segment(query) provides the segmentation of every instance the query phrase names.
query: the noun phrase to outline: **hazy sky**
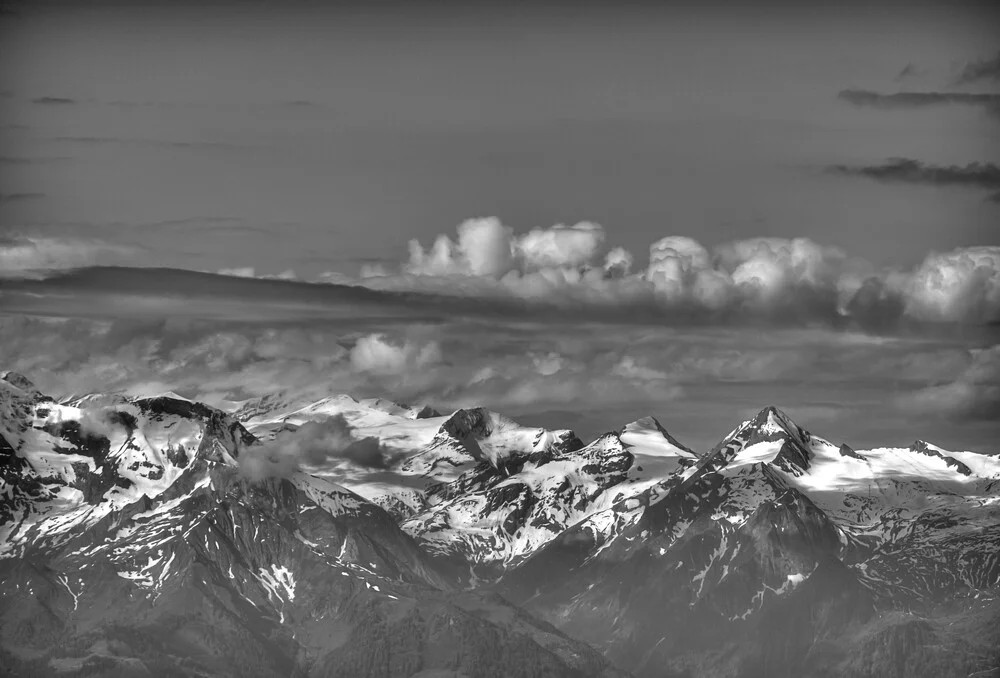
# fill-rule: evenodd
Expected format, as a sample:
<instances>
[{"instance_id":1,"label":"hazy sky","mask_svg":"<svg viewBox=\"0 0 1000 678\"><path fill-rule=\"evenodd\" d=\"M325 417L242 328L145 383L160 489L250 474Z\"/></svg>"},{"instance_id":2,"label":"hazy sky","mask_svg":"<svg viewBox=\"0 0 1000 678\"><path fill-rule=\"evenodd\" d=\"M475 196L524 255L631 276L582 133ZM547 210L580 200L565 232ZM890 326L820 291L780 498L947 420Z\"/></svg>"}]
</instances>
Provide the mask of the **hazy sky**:
<instances>
[{"instance_id":1,"label":"hazy sky","mask_svg":"<svg viewBox=\"0 0 1000 678\"><path fill-rule=\"evenodd\" d=\"M68 234L114 240L143 248L133 262L209 269L249 266L272 274L291 268L304 275L352 267L360 257L400 260L410 237L428 239L470 217L495 215L519 230L590 219L606 226L610 241L642 255L661 235L692 235L707 245L750 236L804 236L866 255L879 263L914 264L929 250L995 242L1000 206L975 188L895 185L821 173L830 163L871 164L897 155L939 165L1000 161L1000 123L980 107L951 106L890 112L854 107L836 97L844 88L940 90L947 87L964 62L996 53L997 38L985 10L952 7L860 8L655 9L644 4L582 8L563 4L513 9L421 5L408 11L384 4L366 12L246 2L202 8L174 7L22 9L19 17L4 17L0 50L2 86L2 193L25 196L0 204L4 226L25 234ZM916 74L894 81L909 63ZM74 103L32 103L45 97Z\"/></svg>"},{"instance_id":2,"label":"hazy sky","mask_svg":"<svg viewBox=\"0 0 1000 678\"><path fill-rule=\"evenodd\" d=\"M382 266L362 283L380 290L448 293L425 303L294 283L104 274L48 284L0 281L0 365L20 368L53 393L103 388L168 388L221 402L281 387L425 400L439 406L484 404L534 424L574 426L589 436L651 412L694 445L709 445L750 412L776 402L818 433L869 445L927 438L948 445L995 451L1000 417L1000 350L996 350L1000 298L1000 14L969 5L654 8L645 4L538 4L510 9L487 3L323 8L319 3L142 4L128 7L88 2L86 9L32 2L0 16L0 274L105 264L356 282L362 265ZM692 237L708 249L674 242L657 276L646 270L651 244L666 236ZM573 232L578 258L557 230L526 240L529 230L579 222L602 225ZM726 243L759 237L806 238L806 246L770 241L765 254ZM486 221L465 242L455 228L468 218L498 216L514 233ZM603 255L620 245L634 257L631 267L615 268ZM519 308L542 300L559 313ZM597 267L598 276L582 279L580 265ZM869 274L878 282L854 296ZM432 252L439 233L453 239Z\"/></svg>"}]
</instances>

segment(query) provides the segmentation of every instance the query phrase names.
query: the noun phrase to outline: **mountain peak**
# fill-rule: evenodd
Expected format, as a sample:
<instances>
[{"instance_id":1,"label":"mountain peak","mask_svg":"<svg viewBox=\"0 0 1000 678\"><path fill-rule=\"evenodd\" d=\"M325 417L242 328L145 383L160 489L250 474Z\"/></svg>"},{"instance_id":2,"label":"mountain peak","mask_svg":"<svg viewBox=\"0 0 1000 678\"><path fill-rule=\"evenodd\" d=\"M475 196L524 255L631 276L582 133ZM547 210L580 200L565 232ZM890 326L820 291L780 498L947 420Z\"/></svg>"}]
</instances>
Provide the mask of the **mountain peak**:
<instances>
[{"instance_id":1,"label":"mountain peak","mask_svg":"<svg viewBox=\"0 0 1000 678\"><path fill-rule=\"evenodd\" d=\"M750 422L752 426L758 427L771 428L778 427L790 433L796 431L800 428L791 420L791 418L775 405L769 405L761 410Z\"/></svg>"},{"instance_id":2,"label":"mountain peak","mask_svg":"<svg viewBox=\"0 0 1000 678\"><path fill-rule=\"evenodd\" d=\"M496 425L491 412L481 407L465 409L458 409L440 426L441 433L446 433L460 440L470 437L484 438L491 435Z\"/></svg>"},{"instance_id":3,"label":"mountain peak","mask_svg":"<svg viewBox=\"0 0 1000 678\"><path fill-rule=\"evenodd\" d=\"M796 424L783 412L772 405L763 409L752 418L745 421L724 438L705 458L724 465L732 463L746 450L762 444L767 444L775 449L771 462L783 469L798 474L808 468L812 453L809 448L810 434Z\"/></svg>"},{"instance_id":4,"label":"mountain peak","mask_svg":"<svg viewBox=\"0 0 1000 678\"><path fill-rule=\"evenodd\" d=\"M659 443L661 447L664 440L670 449L674 447L673 451L692 456L696 456L694 452L671 435L653 415L647 415L628 424L617 433L622 442L631 447L636 445L637 439L644 438L647 446L650 443Z\"/></svg>"},{"instance_id":5,"label":"mountain peak","mask_svg":"<svg viewBox=\"0 0 1000 678\"><path fill-rule=\"evenodd\" d=\"M6 371L0 374L0 379L6 382L27 394L38 394L40 393L35 384L22 374L14 371Z\"/></svg>"}]
</instances>

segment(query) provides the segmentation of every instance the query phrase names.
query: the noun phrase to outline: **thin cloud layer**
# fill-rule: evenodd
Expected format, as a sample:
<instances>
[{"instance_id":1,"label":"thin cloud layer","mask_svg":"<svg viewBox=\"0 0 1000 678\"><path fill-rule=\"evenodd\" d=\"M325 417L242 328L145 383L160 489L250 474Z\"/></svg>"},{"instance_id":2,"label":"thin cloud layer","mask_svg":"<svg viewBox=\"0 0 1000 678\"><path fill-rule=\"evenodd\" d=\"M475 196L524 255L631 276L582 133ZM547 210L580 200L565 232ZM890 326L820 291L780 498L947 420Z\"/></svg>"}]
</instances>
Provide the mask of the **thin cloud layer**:
<instances>
[{"instance_id":1,"label":"thin cloud layer","mask_svg":"<svg viewBox=\"0 0 1000 678\"><path fill-rule=\"evenodd\" d=\"M962 186L980 188L996 191L989 198L994 201L1000 201L1000 166L990 163L973 162L963 166L959 165L942 166L926 164L916 160L905 158L892 158L881 164L860 166L834 165L828 167L828 171L835 174L868 178L879 181L944 186Z\"/></svg>"},{"instance_id":2,"label":"thin cloud layer","mask_svg":"<svg viewBox=\"0 0 1000 678\"><path fill-rule=\"evenodd\" d=\"M954 380L930 386L898 397L896 402L903 410L918 415L946 419L1000 421L1000 344L972 352L971 362Z\"/></svg>"},{"instance_id":3,"label":"thin cloud layer","mask_svg":"<svg viewBox=\"0 0 1000 678\"><path fill-rule=\"evenodd\" d=\"M855 106L870 107L884 109L909 109L952 104L984 107L995 115L1000 115L1000 94L952 92L911 92L907 91L888 94L862 89L845 89L838 93L839 98Z\"/></svg>"},{"instance_id":4,"label":"thin cloud layer","mask_svg":"<svg viewBox=\"0 0 1000 678\"><path fill-rule=\"evenodd\" d=\"M39 105L60 106L73 105L78 102L74 99L66 97L50 96L43 96L31 100L32 103Z\"/></svg>"}]
</instances>

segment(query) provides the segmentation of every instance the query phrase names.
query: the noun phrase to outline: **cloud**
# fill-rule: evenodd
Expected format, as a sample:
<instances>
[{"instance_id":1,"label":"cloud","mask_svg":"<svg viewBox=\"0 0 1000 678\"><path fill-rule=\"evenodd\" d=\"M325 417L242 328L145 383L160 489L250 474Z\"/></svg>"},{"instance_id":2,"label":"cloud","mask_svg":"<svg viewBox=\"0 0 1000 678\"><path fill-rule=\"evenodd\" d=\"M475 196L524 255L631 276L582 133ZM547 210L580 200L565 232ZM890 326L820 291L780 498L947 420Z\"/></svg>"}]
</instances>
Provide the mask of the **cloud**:
<instances>
[{"instance_id":1,"label":"cloud","mask_svg":"<svg viewBox=\"0 0 1000 678\"><path fill-rule=\"evenodd\" d=\"M995 81L1000 81L1000 51L996 56L986 59L981 59L968 62L956 80L956 84L968 84L978 82L982 80Z\"/></svg>"},{"instance_id":2,"label":"cloud","mask_svg":"<svg viewBox=\"0 0 1000 678\"><path fill-rule=\"evenodd\" d=\"M984 246L959 249L944 253L931 253L907 280L904 301L906 314L917 319L935 322L959 322L975 318L987 323L1000 322L1000 246Z\"/></svg>"},{"instance_id":3,"label":"cloud","mask_svg":"<svg viewBox=\"0 0 1000 678\"><path fill-rule=\"evenodd\" d=\"M119 145L141 147L147 147L171 149L210 149L245 150L256 147L251 145L242 145L225 142L209 141L168 140L160 139L107 137L97 136L56 136L54 141L75 144L98 145Z\"/></svg>"},{"instance_id":4,"label":"cloud","mask_svg":"<svg viewBox=\"0 0 1000 678\"><path fill-rule=\"evenodd\" d=\"M494 217L465 220L457 228L457 241L453 241L446 235L440 235L426 252L417 240L411 240L409 244L410 259L407 271L419 275L439 275L460 274L499 277L513 268L513 247L511 230Z\"/></svg>"},{"instance_id":5,"label":"cloud","mask_svg":"<svg viewBox=\"0 0 1000 678\"><path fill-rule=\"evenodd\" d=\"M110 439L114 434L114 428L112 425L112 418L114 410L107 408L88 408L83 410L79 422L79 428L82 435L93 437L101 437Z\"/></svg>"},{"instance_id":6,"label":"cloud","mask_svg":"<svg viewBox=\"0 0 1000 678\"><path fill-rule=\"evenodd\" d=\"M649 321L694 322L737 321L754 317L799 319L838 319L841 297L860 287L857 270L869 269L839 251L804 239L755 239L719 246L713 253L691 237L667 236L651 244L647 269L633 273L634 257L620 246L609 250L602 264L597 263L605 238L604 230L590 223L533 230L521 237L494 218L465 221L459 228L458 243L443 234L428 251L411 242L411 255L400 276L384 275L364 282L379 289L420 290L437 294L495 300L512 297L561 309L588 310L619 320L626 310L650 311ZM473 265L473 260L497 265Z\"/></svg>"},{"instance_id":7,"label":"cloud","mask_svg":"<svg viewBox=\"0 0 1000 678\"><path fill-rule=\"evenodd\" d=\"M34 275L41 271L76 268L120 260L134 251L130 248L94 240L66 239L23 237L6 238L0 237L0 276L18 277Z\"/></svg>"},{"instance_id":8,"label":"cloud","mask_svg":"<svg viewBox=\"0 0 1000 678\"><path fill-rule=\"evenodd\" d=\"M55 397L96 391L147 394L170 390L226 409L252 398L275 393L285 402L306 404L343 392L359 398L381 397L442 410L480 405L539 426L582 426L587 435L612 429L645 414L660 415L667 428L698 430L708 448L729 429L734 405L845 403L845 415L831 431L857 444L898 443L898 430L946 444L947 429L936 432L896 406L895 395L951 383L973 364L968 346L1000 344L996 328L978 328L984 339L891 336L886 338L816 327L787 329L770 326L672 326L667 322L595 325L586 314L562 325L501 315L489 319L455 318L443 323L372 324L366 320L332 323L321 321L272 322L182 318L112 321L18 316L0 313L0 370L11 368L30 377L42 391ZM355 363L354 347L372 335L407 359ZM870 422L883 426L886 437L859 441L849 432ZM422 348L436 344L441 360L419 361ZM275 455L281 473L303 463ZM378 448L372 442L350 449L351 455ZM333 456L322 463L349 465L351 460ZM257 475L277 472L266 466Z\"/></svg>"},{"instance_id":9,"label":"cloud","mask_svg":"<svg viewBox=\"0 0 1000 678\"><path fill-rule=\"evenodd\" d=\"M15 192L17 193L0 194L0 204L6 204L14 202L18 202L37 199L44 197L45 194L37 192Z\"/></svg>"},{"instance_id":10,"label":"cloud","mask_svg":"<svg viewBox=\"0 0 1000 678\"><path fill-rule=\"evenodd\" d=\"M385 266L370 275L323 274L318 283L284 278L288 275L244 277L252 270L228 270L229 275L167 269L91 268L42 276L37 280L2 280L0 290L8 311L69 317L193 320L197 319L260 324L307 322L340 323L364 334L378 334L386 328L416 322L440 325L459 320L574 324L582 321L614 325L727 326L821 326L888 333L911 332L940 333L942 324L969 326L995 323L999 312L995 286L999 262L992 247L963 248L947 254L932 253L916 268L882 270L843 250L803 238L754 238L707 247L688 236L665 236L651 243L647 266L636 270L634 256L617 246L602 256L604 233L593 225L560 226L519 236L495 218L468 220L459 227L457 242L442 234L429 252L416 243L398 269ZM401 360L410 368L419 355L404 346L379 346L360 343L358 361L371 360L371 372L398 373ZM996 170L991 164L943 169L895 163L894 169L953 182L987 182ZM553 243L570 243L559 259Z\"/></svg>"},{"instance_id":11,"label":"cloud","mask_svg":"<svg viewBox=\"0 0 1000 678\"><path fill-rule=\"evenodd\" d=\"M951 104L974 106L982 106L995 115L1000 114L1000 94L943 92L900 92L889 94L860 89L846 89L838 93L839 98L856 106L886 109L908 109Z\"/></svg>"},{"instance_id":12,"label":"cloud","mask_svg":"<svg viewBox=\"0 0 1000 678\"><path fill-rule=\"evenodd\" d=\"M909 63L902 68L895 78L895 81L901 81L913 77L919 77L925 74L925 72L912 63Z\"/></svg>"},{"instance_id":13,"label":"cloud","mask_svg":"<svg viewBox=\"0 0 1000 678\"><path fill-rule=\"evenodd\" d=\"M256 277L254 267L239 267L237 268L225 268L217 270L219 275L237 277L252 278Z\"/></svg>"},{"instance_id":14,"label":"cloud","mask_svg":"<svg viewBox=\"0 0 1000 678\"><path fill-rule=\"evenodd\" d=\"M393 457L384 450L376 436L355 440L352 435L353 429L341 413L319 421L308 421L293 429L281 429L273 439L244 449L238 459L241 472L250 478L257 480L278 477L287 477L306 466L323 466L335 461L343 460L366 468L386 469L393 463Z\"/></svg>"},{"instance_id":15,"label":"cloud","mask_svg":"<svg viewBox=\"0 0 1000 678\"><path fill-rule=\"evenodd\" d=\"M982 188L998 192L990 198L996 200L1000 199L1000 166L990 163L970 163L964 166L956 165L941 166L926 164L916 160L904 158L892 158L881 164L860 166L833 165L826 168L830 173L869 178L877 181L945 186L964 186Z\"/></svg>"},{"instance_id":16,"label":"cloud","mask_svg":"<svg viewBox=\"0 0 1000 678\"><path fill-rule=\"evenodd\" d=\"M350 321L357 325L373 317L399 323L442 313L442 303L432 295L370 289L343 275L352 285L227 276L210 273L172 269L116 267L91 267L29 279L23 274L14 280L0 278L0 290L7 311L57 316L115 319L210 319L224 321L257 322L263 324L284 321ZM34 258L26 262L10 256L21 267L36 266L41 257L28 248ZM465 309L464 302L451 300L449 312L462 313ZM78 251L59 249L69 258L81 256ZM4 251L0 247L0 264ZM17 275L19 268L10 270Z\"/></svg>"},{"instance_id":17,"label":"cloud","mask_svg":"<svg viewBox=\"0 0 1000 678\"><path fill-rule=\"evenodd\" d=\"M385 375L402 375L414 370L419 370L442 361L441 349L437 342L431 342L424 345L408 342L399 345L389 340L382 334L372 334L359 338L350 352L351 364L359 371Z\"/></svg>"},{"instance_id":18,"label":"cloud","mask_svg":"<svg viewBox=\"0 0 1000 678\"><path fill-rule=\"evenodd\" d=\"M971 363L952 381L934 385L897 397L896 404L905 411L922 416L966 420L1000 421L1000 344L988 348L971 352Z\"/></svg>"},{"instance_id":19,"label":"cloud","mask_svg":"<svg viewBox=\"0 0 1000 678\"><path fill-rule=\"evenodd\" d=\"M505 226L496 216L466 220L458 226L456 241L442 233L426 251L417 239L409 242L410 259L404 270L409 273L419 275L467 275L499 278L513 271L528 273L557 268L586 266L601 253L605 238L605 231L600 225L589 222L581 222L570 226L561 224L548 228L536 228L521 236L515 236L512 228ZM619 249L613 263L621 265L627 253Z\"/></svg>"},{"instance_id":20,"label":"cloud","mask_svg":"<svg viewBox=\"0 0 1000 678\"><path fill-rule=\"evenodd\" d=\"M714 268L708 250L691 238L676 236L668 236L653 243L650 247L650 262L643 279L651 283L657 295L670 303L685 302L689 299L712 310L717 310L726 305L730 298L731 282L719 271Z\"/></svg>"},{"instance_id":21,"label":"cloud","mask_svg":"<svg viewBox=\"0 0 1000 678\"><path fill-rule=\"evenodd\" d=\"M653 368L649 366L640 364L633 356L625 354L612 368L612 374L628 379L641 380L662 380L666 379L670 376L667 372Z\"/></svg>"},{"instance_id":22,"label":"cloud","mask_svg":"<svg viewBox=\"0 0 1000 678\"><path fill-rule=\"evenodd\" d=\"M579 267L591 263L600 252L605 240L605 231L600 225L589 222L581 222L571 226L561 224L545 229L536 228L530 231L515 242L515 251L523 258L525 270L535 270L562 267ZM617 256L621 260L623 250L619 249Z\"/></svg>"},{"instance_id":23,"label":"cloud","mask_svg":"<svg viewBox=\"0 0 1000 678\"><path fill-rule=\"evenodd\" d=\"M612 278L621 278L627 276L631 271L634 261L633 255L624 248L619 246L610 250L605 257L604 268L605 277Z\"/></svg>"},{"instance_id":24,"label":"cloud","mask_svg":"<svg viewBox=\"0 0 1000 678\"><path fill-rule=\"evenodd\" d=\"M45 96L32 99L31 102L40 105L50 105L59 106L72 105L78 102L72 98L62 97Z\"/></svg>"}]
</instances>

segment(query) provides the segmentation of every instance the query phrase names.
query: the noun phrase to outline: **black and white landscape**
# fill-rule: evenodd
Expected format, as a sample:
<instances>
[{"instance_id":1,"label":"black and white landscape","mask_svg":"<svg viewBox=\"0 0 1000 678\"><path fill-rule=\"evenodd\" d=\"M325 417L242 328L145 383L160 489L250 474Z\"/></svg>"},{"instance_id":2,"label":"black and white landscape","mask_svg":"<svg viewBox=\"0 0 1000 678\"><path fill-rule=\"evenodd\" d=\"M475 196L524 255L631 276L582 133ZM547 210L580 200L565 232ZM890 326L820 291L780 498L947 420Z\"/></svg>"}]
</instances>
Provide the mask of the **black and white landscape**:
<instances>
[{"instance_id":1,"label":"black and white landscape","mask_svg":"<svg viewBox=\"0 0 1000 678\"><path fill-rule=\"evenodd\" d=\"M1000 34L1000 14L984 5L742 6L617 3L121 3L4 3L0 17L0 675L357 678L613 677L618 678L1000 678Z\"/></svg>"}]
</instances>

